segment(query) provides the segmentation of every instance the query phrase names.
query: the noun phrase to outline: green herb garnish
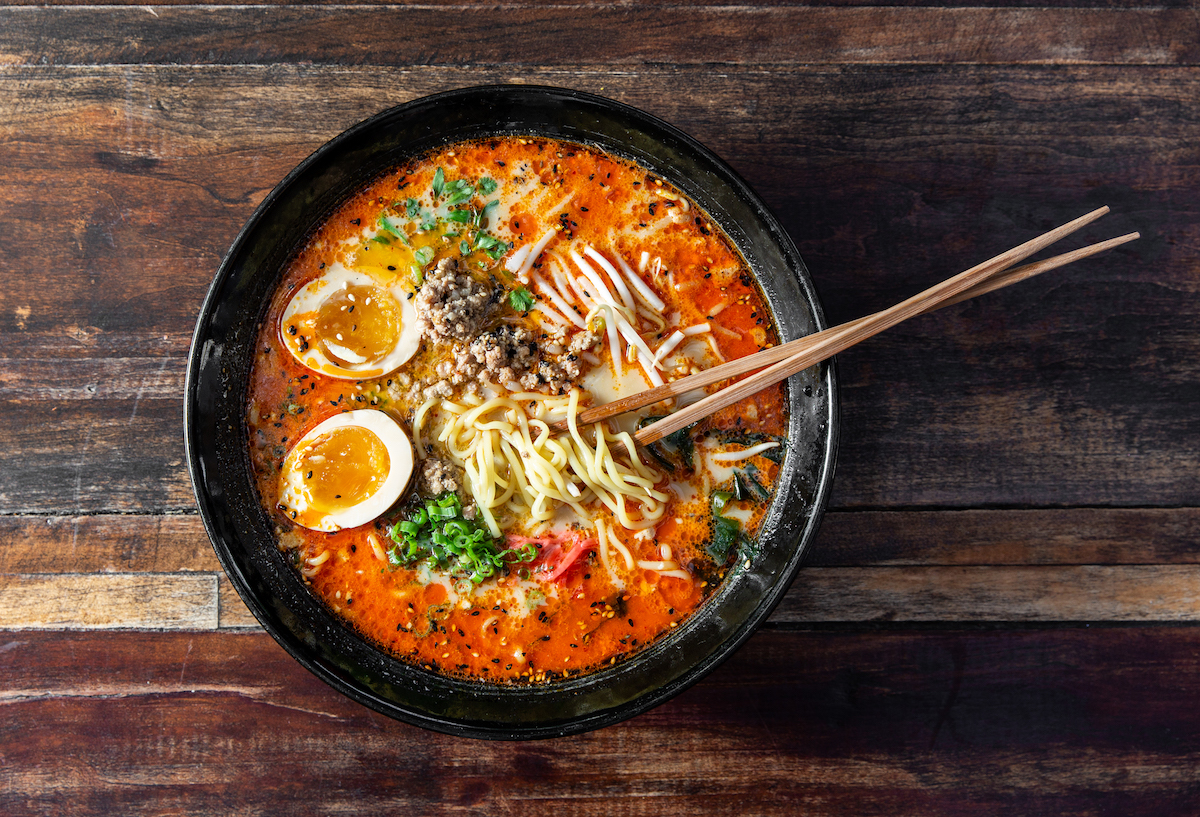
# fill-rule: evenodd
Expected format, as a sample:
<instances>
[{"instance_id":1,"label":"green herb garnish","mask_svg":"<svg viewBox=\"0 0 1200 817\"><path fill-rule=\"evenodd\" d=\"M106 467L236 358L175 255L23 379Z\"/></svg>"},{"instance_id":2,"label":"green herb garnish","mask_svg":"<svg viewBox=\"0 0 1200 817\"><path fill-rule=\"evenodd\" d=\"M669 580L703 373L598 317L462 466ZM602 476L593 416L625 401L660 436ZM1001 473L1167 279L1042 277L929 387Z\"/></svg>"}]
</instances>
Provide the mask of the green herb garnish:
<instances>
[{"instance_id":1,"label":"green herb garnish","mask_svg":"<svg viewBox=\"0 0 1200 817\"><path fill-rule=\"evenodd\" d=\"M480 231L476 236L474 248L485 252L495 261L509 250L509 244Z\"/></svg>"},{"instance_id":2,"label":"green herb garnish","mask_svg":"<svg viewBox=\"0 0 1200 817\"><path fill-rule=\"evenodd\" d=\"M447 198L447 204L452 206L468 200L475 194L475 189L470 183L463 179L458 179L446 185L445 190Z\"/></svg>"},{"instance_id":3,"label":"green herb garnish","mask_svg":"<svg viewBox=\"0 0 1200 817\"><path fill-rule=\"evenodd\" d=\"M534 296L526 287L519 287L510 292L509 299L511 305L517 312L525 313L532 309L535 302Z\"/></svg>"},{"instance_id":4,"label":"green herb garnish","mask_svg":"<svg viewBox=\"0 0 1200 817\"><path fill-rule=\"evenodd\" d=\"M404 239L405 237L404 233L400 226L392 222L388 217L381 215L378 220L379 225L388 233L398 238Z\"/></svg>"},{"instance_id":5,"label":"green herb garnish","mask_svg":"<svg viewBox=\"0 0 1200 817\"><path fill-rule=\"evenodd\" d=\"M478 584L491 577L508 564L532 562L539 553L533 542L517 548L501 548L502 540L493 538L486 527L463 516L461 502L456 494L449 492L434 499L426 500L394 525L388 532L394 543L387 551L388 562L394 568L427 560L457 577L470 579L471 583Z\"/></svg>"}]
</instances>

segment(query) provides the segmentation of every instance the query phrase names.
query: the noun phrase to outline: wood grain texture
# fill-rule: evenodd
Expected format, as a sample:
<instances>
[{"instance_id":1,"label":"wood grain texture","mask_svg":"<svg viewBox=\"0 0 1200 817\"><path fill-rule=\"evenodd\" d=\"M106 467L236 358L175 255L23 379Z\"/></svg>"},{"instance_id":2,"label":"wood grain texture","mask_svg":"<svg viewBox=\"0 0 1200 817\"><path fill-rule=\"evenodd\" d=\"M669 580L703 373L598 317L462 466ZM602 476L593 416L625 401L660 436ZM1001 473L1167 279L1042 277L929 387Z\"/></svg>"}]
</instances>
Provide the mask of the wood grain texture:
<instances>
[{"instance_id":1,"label":"wood grain texture","mask_svg":"<svg viewBox=\"0 0 1200 817\"><path fill-rule=\"evenodd\" d=\"M885 514L831 513L805 567L767 626L841 622L925 622L1200 621L1200 556L1194 546L1200 515L1195 509L1167 510L968 511ZM133 516L0 517L0 591L24 600L0 617L0 627L59 628L69 625L71 610L82 591L103 600L87 607L87 628L256 629L257 623L222 573L197 515ZM130 611L123 607L135 592L151 597L181 595L158 606L141 600ZM1139 540L1159 544L1153 553L1140 550ZM864 543L881 542L879 553Z\"/></svg>"},{"instance_id":2,"label":"wood grain texture","mask_svg":"<svg viewBox=\"0 0 1200 817\"><path fill-rule=\"evenodd\" d=\"M843 568L810 568L802 571L771 618L772 623L972 621L1037 622L1113 622L1200 621L1200 566L1072 566L1016 566L847 569Z\"/></svg>"},{"instance_id":3,"label":"wood grain texture","mask_svg":"<svg viewBox=\"0 0 1200 817\"><path fill-rule=\"evenodd\" d=\"M858 567L881 566L1013 565L1045 565L1200 564L1200 508L1130 509L1079 508L1071 509L1007 510L828 512L806 564L810 566Z\"/></svg>"},{"instance_id":4,"label":"wood grain texture","mask_svg":"<svg viewBox=\"0 0 1200 817\"><path fill-rule=\"evenodd\" d=\"M1200 720L1190 702L1200 693L1200 632L1193 628L907 633L760 633L708 679L672 701L634 720L588 735L526 744L484 743L441 736L396 723L345 700L301 669L264 635L20 633L0 639L0 663L8 679L0 696L5 717L0 732L0 810L13 815L76 812L129 814L322 814L379 810L426 814L515 814L564 809L574 814L812 814L816 815L1183 814L1200 794ZM49 754L58 758L51 777L41 763Z\"/></svg>"},{"instance_id":5,"label":"wood grain texture","mask_svg":"<svg viewBox=\"0 0 1200 817\"><path fill-rule=\"evenodd\" d=\"M1200 370L1200 18L1188 0L987 0L930 5L925 0L723 3L712 0L497 5L459 0L210 4L16 0L0 7L0 705L0 813L7 815L537 814L1088 815L1167 817L1200 813L1200 630L1195 625L1200 584ZM628 723L571 739L512 745L459 740L401 725L350 702L312 677L261 631L220 570L195 511L181 443L184 367L197 310L225 250L258 203L294 165L339 131L389 106L442 90L484 83L548 84L601 93L661 116L717 151L761 194L799 246L834 324L868 314L1101 203L1114 208L1080 243L1139 229L1146 238L1116 252L896 328L840 356L843 435L832 509L802 573L766 626L723 666L680 697Z\"/></svg>"},{"instance_id":6,"label":"wood grain texture","mask_svg":"<svg viewBox=\"0 0 1200 817\"><path fill-rule=\"evenodd\" d=\"M637 73L535 70L521 77L604 92L677 122L730 159L777 211L807 259L832 321L840 322L891 304L950 273L1103 202L1115 210L1080 242L1139 228L1146 237L1114 253L896 328L840 356L844 431L834 505L842 508L1189 505L1200 490L1196 332L1200 314L1195 247L1200 246L1198 116L1200 77L1193 69L1123 68L852 67L715 74L658 68ZM180 383L193 319L221 253L265 192L320 141L387 104L456 85L512 79L501 69L368 70L308 67L76 69L51 67L0 75L0 158L10 170L0 182L0 243L8 270L0 286L0 500L10 512L182 510L192 507L182 456ZM704 81L705 102L669 93L673 86ZM64 216L59 201L79 202Z\"/></svg>"},{"instance_id":7,"label":"wood grain texture","mask_svg":"<svg viewBox=\"0 0 1200 817\"><path fill-rule=\"evenodd\" d=\"M848 512L827 512L806 562L806 567L903 567L1061 565L1200 565L1200 509L1080 509ZM220 570L198 514L138 515L46 516L0 515L0 573L215 572Z\"/></svg>"},{"instance_id":8,"label":"wood grain texture","mask_svg":"<svg viewBox=\"0 0 1200 817\"><path fill-rule=\"evenodd\" d=\"M34 629L72 630L105 629L174 629L205 630L216 629L218 622L217 577L210 574L100 574L35 575L0 575L0 629L11 630Z\"/></svg>"},{"instance_id":9,"label":"wood grain texture","mask_svg":"<svg viewBox=\"0 0 1200 817\"><path fill-rule=\"evenodd\" d=\"M937 5L944 9L972 8L1007 9L1081 9L1100 10L1187 9L1191 7L1190 0L953 0ZM810 0L770 0L770 2L742 3L738 8L808 8L849 7L926 8L932 5L928 0L825 0L817 4ZM465 0L353 0L314 0L303 5L314 7L331 6L367 8L387 7L404 9L412 6L470 10L487 4ZM47 3L40 3L33 0L10 0L5 6L74 6L79 7L110 6L146 6L133 0L121 0L115 3L99 3L94 0L57 0ZM731 6L724 0L640 0L639 7L698 8ZM628 5L620 0L608 0L608 2L590 2L575 4L558 4L559 9L595 8L606 7L619 8ZM243 0L221 0L207 5L228 6L294 5L281 0L272 0L266 3ZM195 6L194 0L165 0L150 7L157 9L162 6ZM530 1L523 6L533 6Z\"/></svg>"},{"instance_id":10,"label":"wood grain texture","mask_svg":"<svg viewBox=\"0 0 1200 817\"><path fill-rule=\"evenodd\" d=\"M217 572L221 570L198 515L187 515L138 515L58 517L0 516L0 574L103 573L130 573Z\"/></svg>"},{"instance_id":11,"label":"wood grain texture","mask_svg":"<svg viewBox=\"0 0 1200 817\"><path fill-rule=\"evenodd\" d=\"M417 5L384 8L342 6L334 15L319 6L187 7L0 7L0 64L199 64L234 65L309 62L337 65L599 65L696 64L786 65L912 63L1194 65L1200 58L1200 22L1188 9L1020 8L838 8L752 5L710 6L595 4L582 15L578 7L525 3L496 6L464 2L453 26L445 25L446 8ZM603 46L597 49L595 31L605 31ZM1030 36L1040 29L1054 36Z\"/></svg>"}]
</instances>

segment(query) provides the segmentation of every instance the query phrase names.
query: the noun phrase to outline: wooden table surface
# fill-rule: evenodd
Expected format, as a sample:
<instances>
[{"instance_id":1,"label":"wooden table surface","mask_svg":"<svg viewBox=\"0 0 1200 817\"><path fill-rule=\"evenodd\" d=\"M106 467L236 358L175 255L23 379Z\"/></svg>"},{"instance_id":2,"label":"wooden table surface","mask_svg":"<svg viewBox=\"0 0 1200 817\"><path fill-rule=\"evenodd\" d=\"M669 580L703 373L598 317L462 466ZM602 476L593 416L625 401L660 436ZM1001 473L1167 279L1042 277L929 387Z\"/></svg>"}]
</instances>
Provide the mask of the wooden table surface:
<instances>
[{"instance_id":1,"label":"wooden table surface","mask_svg":"<svg viewBox=\"0 0 1200 817\"><path fill-rule=\"evenodd\" d=\"M1200 812L1200 338L1200 17L1189 3L987 0L979 4L635 2L501 5L455 0L407 4L108 4L11 0L0 9L0 814L531 814L1168 815ZM224 578L199 521L183 455L183 379L193 324L214 271L241 225L287 171L326 140L370 114L429 93L481 83L540 83L597 92L657 114L716 150L763 195L801 249L832 323L869 313L1103 203L1114 211L1067 245L1140 230L1144 239L1093 260L903 325L840 355L843 437L832 502L810 560L767 625L718 670L679 697L631 721L583 736L514 745L451 738L397 723L344 699L297 665L254 621Z\"/></svg>"}]
</instances>

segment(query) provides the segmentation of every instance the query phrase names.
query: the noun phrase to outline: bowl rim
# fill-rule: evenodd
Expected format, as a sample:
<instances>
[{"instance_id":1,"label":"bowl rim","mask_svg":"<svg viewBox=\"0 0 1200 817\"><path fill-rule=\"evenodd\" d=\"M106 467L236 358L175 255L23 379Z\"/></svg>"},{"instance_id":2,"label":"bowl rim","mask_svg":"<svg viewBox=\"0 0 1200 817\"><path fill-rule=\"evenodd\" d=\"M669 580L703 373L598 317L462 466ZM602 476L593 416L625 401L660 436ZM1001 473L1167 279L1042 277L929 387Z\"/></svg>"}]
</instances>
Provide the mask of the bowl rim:
<instances>
[{"instance_id":1,"label":"bowl rim","mask_svg":"<svg viewBox=\"0 0 1200 817\"><path fill-rule=\"evenodd\" d=\"M664 681L643 689L629 676L639 661L672 662L674 641L687 633L700 614L719 619L717 604L734 584L753 572L728 575L716 593L669 638L661 638L619 665L542 687L471 684L424 671L389 656L357 635L348 635L386 659L382 665L368 660L372 670L339 661L348 633L344 622L301 620L314 612L277 571L283 556L257 539L253 508L230 506L231 489L246 486L221 482L232 474L236 484L238 456L252 484L246 452L213 451L221 424L245 423L244 393L235 393L236 415L229 412L229 398L241 374L229 350L239 338L228 326L244 328L247 317L222 314L232 287L249 286L246 266L254 266L254 252L266 252L262 265L293 256L297 245L268 247L263 237L283 206L307 206L314 226L327 216L304 191L326 183L330 163L397 126L398 121L485 102L511 117L489 133L516 136L521 112L535 106L540 115L557 106L582 118L564 131L584 138L590 122L623 123L631 139L643 137L684 153L729 190L734 207L748 207L759 222L754 225L787 262L787 280L779 279L803 304L777 304L757 268L751 265L772 311L804 307L814 332L827 326L812 280L792 241L768 206L724 160L682 131L652 115L621 102L577 90L532 85L486 85L456 89L415 99L382 111L346 129L305 158L272 189L241 228L217 270L197 318L186 374L184 428L188 469L207 536L229 580L263 628L301 665L347 697L395 719L452 735L496 739L537 739L575 734L619 722L665 702L716 668L754 633L786 593L812 543L829 500L840 434L836 363L824 363L812 377L820 392L814 416L823 424L810 495L802 499L805 515L778 570L768 577L755 577L764 594L731 628L706 623L708 630L723 633L720 641L683 668L665 672ZM736 234L740 225L724 223L693 194L699 182L676 178L640 158L641 145L613 151L664 177L700 204L746 257ZM532 709L544 703L551 715L520 720L479 716L490 708L522 704ZM456 132L430 135L429 145L408 146L408 155L420 155L434 146L471 138ZM772 513L790 503L797 458L789 448L788 496L773 498ZM554 134L550 137L608 147L605 135L592 134L596 141ZM623 689L641 689L623 698L608 692L602 681ZM374 176L399 162L375 159ZM767 533L775 534L780 525L796 528L794 519L777 520ZM791 412L796 416L798 387L788 389ZM564 698L586 696L589 703L573 708ZM259 303L251 332L255 333L267 303ZM273 292L286 264L284 259L266 292ZM373 176L360 172L356 186L361 189ZM343 184L342 200L355 189ZM789 339L781 322L781 340Z\"/></svg>"}]
</instances>

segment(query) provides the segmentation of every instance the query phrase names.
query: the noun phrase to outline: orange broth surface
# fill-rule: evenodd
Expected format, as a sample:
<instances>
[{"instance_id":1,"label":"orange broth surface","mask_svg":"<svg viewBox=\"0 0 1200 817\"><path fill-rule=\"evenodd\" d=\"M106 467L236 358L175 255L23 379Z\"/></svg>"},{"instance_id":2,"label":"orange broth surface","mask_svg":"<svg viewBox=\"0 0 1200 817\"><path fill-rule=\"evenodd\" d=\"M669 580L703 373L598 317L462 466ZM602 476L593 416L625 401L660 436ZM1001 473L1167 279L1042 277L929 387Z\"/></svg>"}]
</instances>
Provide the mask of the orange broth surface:
<instances>
[{"instance_id":1,"label":"orange broth surface","mask_svg":"<svg viewBox=\"0 0 1200 817\"><path fill-rule=\"evenodd\" d=\"M495 683L543 683L617 663L680 626L714 592L735 559L751 558L757 530L768 503L763 497L731 498L726 508L738 521L745 544L720 561L707 551L714 535L711 492L735 487L731 470L751 468L759 484L772 494L780 465L768 451L728 466L705 466L711 453L738 449L718 432L749 432L784 443L787 422L784 386L771 387L717 414L687 431L696 448L694 470L662 468L658 488L672 496L662 520L645 535L626 531L601 502L589 504L590 519L575 519L567 533L579 539L596 536L590 525L601 518L630 552L632 569L615 553L619 582L592 549L554 580L545 579L563 550L541 545L536 558L477 585L425 563L396 566L385 558L398 505L371 523L327 534L299 527L280 506L279 471L289 448L320 421L349 409L374 408L386 412L413 436L412 421L421 401L408 398L400 384L427 376L450 351L448 344L426 342L401 369L356 381L325 376L300 364L285 347L281 317L293 293L336 262L418 289L421 279L416 251L428 245L436 260L454 254L478 278L509 291L523 287L504 266L504 259L554 228L558 231L531 272L549 277L548 254L590 245L611 259L623 258L665 302L663 328L639 327L652 350L679 328L708 323L710 330L689 340L688 348L700 351L663 374L668 381L723 360L741 357L778 342L770 314L744 262L708 217L665 181L634 164L582 146L543 139L506 138L455 145L387 172L345 203L310 238L286 270L260 330L247 404L252 461L262 501L276 523L280 543L323 604L365 637L399 658L443 674ZM404 211L406 199L427 193L439 169L446 183L462 178L476 184L475 210L497 201L480 225L507 245L492 254L463 247L459 238L417 229L405 243L373 241L381 214ZM522 313L505 301L494 319L545 333L536 312ZM638 366L623 362L623 392L647 387ZM606 341L591 350L601 375L615 371ZM505 519L504 533L536 537L538 528L521 519ZM687 579L637 564L661 562L667 552ZM436 442L427 434L420 456L436 454ZM485 176L497 185L493 193L477 192ZM659 405L641 415L665 414L673 407ZM584 392L581 404L609 400ZM526 284L531 295L546 303L537 287Z\"/></svg>"}]
</instances>

